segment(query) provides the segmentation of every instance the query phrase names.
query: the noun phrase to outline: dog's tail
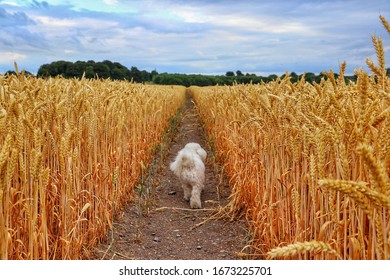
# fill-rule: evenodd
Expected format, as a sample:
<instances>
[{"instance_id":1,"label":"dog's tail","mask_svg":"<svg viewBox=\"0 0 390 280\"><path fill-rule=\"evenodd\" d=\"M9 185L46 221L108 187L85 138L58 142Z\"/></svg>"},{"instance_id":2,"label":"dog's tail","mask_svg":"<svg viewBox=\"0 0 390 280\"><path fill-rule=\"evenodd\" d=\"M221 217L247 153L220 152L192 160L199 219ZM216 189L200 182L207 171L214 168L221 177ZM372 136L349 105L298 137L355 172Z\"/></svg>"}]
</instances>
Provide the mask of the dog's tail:
<instances>
[{"instance_id":1,"label":"dog's tail","mask_svg":"<svg viewBox=\"0 0 390 280\"><path fill-rule=\"evenodd\" d=\"M194 155L190 152L184 152L181 158L181 164L182 168L190 169L194 168L195 164L193 156L194 158Z\"/></svg>"}]
</instances>

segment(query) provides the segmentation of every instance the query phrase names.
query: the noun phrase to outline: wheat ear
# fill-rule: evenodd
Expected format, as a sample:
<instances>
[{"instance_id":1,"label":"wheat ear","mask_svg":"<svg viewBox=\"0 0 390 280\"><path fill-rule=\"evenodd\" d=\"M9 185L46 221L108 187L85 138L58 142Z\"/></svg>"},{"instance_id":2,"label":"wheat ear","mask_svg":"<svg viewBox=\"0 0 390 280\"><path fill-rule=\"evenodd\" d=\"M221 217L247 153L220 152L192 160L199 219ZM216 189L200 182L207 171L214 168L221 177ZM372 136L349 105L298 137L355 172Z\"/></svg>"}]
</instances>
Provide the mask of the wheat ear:
<instances>
[{"instance_id":1,"label":"wheat ear","mask_svg":"<svg viewBox=\"0 0 390 280\"><path fill-rule=\"evenodd\" d=\"M387 21L385 17L381 16L380 15L380 19L383 25L389 34L390 34L390 25Z\"/></svg>"},{"instance_id":2,"label":"wheat ear","mask_svg":"<svg viewBox=\"0 0 390 280\"><path fill-rule=\"evenodd\" d=\"M267 255L269 259L272 259L280 257L287 257L296 255L301 253L310 252L327 252L331 254L336 255L341 260L341 256L328 244L324 242L320 241L313 240L313 241L298 242L282 247L275 248L268 252Z\"/></svg>"},{"instance_id":3,"label":"wheat ear","mask_svg":"<svg viewBox=\"0 0 390 280\"><path fill-rule=\"evenodd\" d=\"M374 156L369 146L365 144L361 144L360 146L359 144L358 150L360 153L362 157L364 162L368 168L372 177L374 182L374 186L377 191L387 196L390 194L390 188L389 179L387 175L386 170L382 163L375 160Z\"/></svg>"},{"instance_id":4,"label":"wheat ear","mask_svg":"<svg viewBox=\"0 0 390 280\"><path fill-rule=\"evenodd\" d=\"M372 221L372 207L368 202L364 195L358 191L358 188L362 186L366 186L364 182L358 182L342 180L334 180L324 179L318 181L320 187L325 188L329 188L334 190L339 191L347 195L352 198L359 204L361 208L369 217Z\"/></svg>"}]
</instances>

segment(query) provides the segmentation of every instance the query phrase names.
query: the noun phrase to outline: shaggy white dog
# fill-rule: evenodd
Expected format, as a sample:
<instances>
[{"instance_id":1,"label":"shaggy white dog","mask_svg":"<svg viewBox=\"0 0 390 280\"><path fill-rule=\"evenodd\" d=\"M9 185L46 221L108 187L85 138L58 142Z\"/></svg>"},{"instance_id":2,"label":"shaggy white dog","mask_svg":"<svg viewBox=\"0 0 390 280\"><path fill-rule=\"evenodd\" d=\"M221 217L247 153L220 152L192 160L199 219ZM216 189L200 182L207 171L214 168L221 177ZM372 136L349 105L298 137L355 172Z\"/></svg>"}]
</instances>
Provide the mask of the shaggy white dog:
<instances>
[{"instance_id":1,"label":"shaggy white dog","mask_svg":"<svg viewBox=\"0 0 390 280\"><path fill-rule=\"evenodd\" d=\"M181 150L180 150L175 159L175 161L170 164L170 168L173 172L179 179L182 187L184 191L184 199L191 202L190 203L191 208L201 208L201 198L200 200L201 193L204 187L205 173L205 167L204 163L207 156L206 151L197 143L189 143Z\"/></svg>"}]
</instances>

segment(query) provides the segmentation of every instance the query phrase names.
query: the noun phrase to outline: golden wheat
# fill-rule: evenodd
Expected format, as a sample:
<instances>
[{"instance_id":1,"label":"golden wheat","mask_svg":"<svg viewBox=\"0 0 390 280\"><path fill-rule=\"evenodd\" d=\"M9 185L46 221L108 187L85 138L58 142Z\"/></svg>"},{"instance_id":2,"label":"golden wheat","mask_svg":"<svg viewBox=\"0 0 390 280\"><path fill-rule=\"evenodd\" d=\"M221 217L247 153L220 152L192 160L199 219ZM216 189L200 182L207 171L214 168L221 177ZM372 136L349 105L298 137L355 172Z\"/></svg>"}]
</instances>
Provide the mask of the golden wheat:
<instances>
[{"instance_id":1,"label":"golden wheat","mask_svg":"<svg viewBox=\"0 0 390 280\"><path fill-rule=\"evenodd\" d=\"M361 69L354 70L358 80L345 82L346 63L340 64L340 76L336 79L332 70L326 72L320 83L309 84L302 79L295 83L291 83L289 75L271 82L258 84L209 87L190 87L209 138L225 171L230 179L232 192L230 204L226 208L232 216L243 215L247 218L254 238L253 246L256 255L266 256L271 249L283 244L304 244L308 240L315 242L332 242L332 248L337 254L316 254L312 256L303 249L298 258L390 259L390 246L388 229L390 225L389 192L390 133L389 102L390 84L385 72L385 62L382 41L378 36L372 38L378 61L377 65L370 60L366 62L373 72L371 76Z\"/></svg>"},{"instance_id":2,"label":"golden wheat","mask_svg":"<svg viewBox=\"0 0 390 280\"><path fill-rule=\"evenodd\" d=\"M69 259L88 258L94 245L105 237L108 225L112 223L111 219L131 197L133 189L153 156L154 148L160 141L163 132L168 126L169 120L176 112L184 100L185 87L140 85L122 81L53 78L43 79L18 75L0 76L0 197L0 236L1 240L0 255L1 259Z\"/></svg>"}]
</instances>

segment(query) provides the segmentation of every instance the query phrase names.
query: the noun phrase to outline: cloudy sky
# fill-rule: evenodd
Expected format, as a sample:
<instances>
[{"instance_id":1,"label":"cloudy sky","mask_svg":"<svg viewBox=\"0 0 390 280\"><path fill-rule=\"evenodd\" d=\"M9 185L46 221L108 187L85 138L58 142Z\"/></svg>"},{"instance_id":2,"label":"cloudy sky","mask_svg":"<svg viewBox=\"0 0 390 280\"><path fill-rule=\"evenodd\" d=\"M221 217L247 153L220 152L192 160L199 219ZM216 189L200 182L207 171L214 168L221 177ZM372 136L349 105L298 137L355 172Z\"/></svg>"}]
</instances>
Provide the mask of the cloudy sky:
<instances>
[{"instance_id":1,"label":"cloudy sky","mask_svg":"<svg viewBox=\"0 0 390 280\"><path fill-rule=\"evenodd\" d=\"M328 71L332 67L337 73L340 62L347 61L347 72L352 73L354 69L365 65L366 57L376 58L370 35L382 35L388 61L390 61L390 37L382 26L378 17L383 14L390 22L390 0L314 0L310 1L296 0L242 0L50 0L46 1L32 0L0 0L0 73L13 69L13 61L17 62L20 68L36 73L40 65L58 60L76 61L81 60L109 60L121 63L129 68L135 66L141 70L175 73L189 73L222 74L230 70L261 74L282 73L287 70L299 73Z\"/></svg>"}]
</instances>

